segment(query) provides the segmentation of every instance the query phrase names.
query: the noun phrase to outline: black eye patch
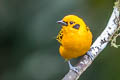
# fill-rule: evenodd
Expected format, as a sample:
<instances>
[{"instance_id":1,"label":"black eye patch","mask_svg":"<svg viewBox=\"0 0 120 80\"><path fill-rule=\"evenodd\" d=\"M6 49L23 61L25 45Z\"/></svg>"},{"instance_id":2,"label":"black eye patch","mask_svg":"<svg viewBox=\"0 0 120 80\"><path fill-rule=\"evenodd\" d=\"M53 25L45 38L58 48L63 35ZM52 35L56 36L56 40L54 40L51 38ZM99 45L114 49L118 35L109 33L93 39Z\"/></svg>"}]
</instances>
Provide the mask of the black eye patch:
<instances>
[{"instance_id":1,"label":"black eye patch","mask_svg":"<svg viewBox=\"0 0 120 80\"><path fill-rule=\"evenodd\" d=\"M79 29L80 25L78 24L77 24L73 26L73 28L78 29Z\"/></svg>"}]
</instances>

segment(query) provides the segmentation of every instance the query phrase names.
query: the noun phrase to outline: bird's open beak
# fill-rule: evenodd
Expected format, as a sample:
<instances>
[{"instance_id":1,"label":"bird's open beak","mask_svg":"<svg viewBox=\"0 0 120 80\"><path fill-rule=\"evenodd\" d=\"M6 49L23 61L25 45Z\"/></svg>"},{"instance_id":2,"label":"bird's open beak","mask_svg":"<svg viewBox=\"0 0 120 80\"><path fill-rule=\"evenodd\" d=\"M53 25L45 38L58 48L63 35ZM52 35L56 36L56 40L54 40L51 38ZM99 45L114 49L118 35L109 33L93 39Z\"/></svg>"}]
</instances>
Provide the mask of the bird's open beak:
<instances>
[{"instance_id":1,"label":"bird's open beak","mask_svg":"<svg viewBox=\"0 0 120 80\"><path fill-rule=\"evenodd\" d=\"M63 26L67 26L68 24L65 22L61 20L59 21L57 21L57 23L63 25Z\"/></svg>"}]
</instances>

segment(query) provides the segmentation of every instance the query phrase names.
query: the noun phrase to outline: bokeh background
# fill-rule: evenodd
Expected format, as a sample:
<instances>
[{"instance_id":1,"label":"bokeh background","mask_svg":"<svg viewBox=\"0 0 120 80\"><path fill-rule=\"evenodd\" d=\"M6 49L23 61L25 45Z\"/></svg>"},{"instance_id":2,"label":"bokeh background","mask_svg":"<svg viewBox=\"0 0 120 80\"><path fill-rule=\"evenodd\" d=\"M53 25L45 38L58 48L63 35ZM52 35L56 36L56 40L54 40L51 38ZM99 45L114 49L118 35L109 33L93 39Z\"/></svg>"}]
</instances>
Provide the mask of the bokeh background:
<instances>
[{"instance_id":1,"label":"bokeh background","mask_svg":"<svg viewBox=\"0 0 120 80\"><path fill-rule=\"evenodd\" d=\"M57 20L61 20L65 15L72 14L78 15L79 17L83 18L93 33L93 41L97 38L105 27L107 23L112 12L113 7L115 0L0 0L0 80L61 80L62 77L67 73L69 69L68 65L64 60L59 54L58 47L59 49L59 44L55 39L55 38L61 27L57 24L56 23ZM90 67L84 72L80 78L80 80L120 80L120 49L113 48L109 44L96 59ZM120 38L118 38L116 43L120 44Z\"/></svg>"}]
</instances>

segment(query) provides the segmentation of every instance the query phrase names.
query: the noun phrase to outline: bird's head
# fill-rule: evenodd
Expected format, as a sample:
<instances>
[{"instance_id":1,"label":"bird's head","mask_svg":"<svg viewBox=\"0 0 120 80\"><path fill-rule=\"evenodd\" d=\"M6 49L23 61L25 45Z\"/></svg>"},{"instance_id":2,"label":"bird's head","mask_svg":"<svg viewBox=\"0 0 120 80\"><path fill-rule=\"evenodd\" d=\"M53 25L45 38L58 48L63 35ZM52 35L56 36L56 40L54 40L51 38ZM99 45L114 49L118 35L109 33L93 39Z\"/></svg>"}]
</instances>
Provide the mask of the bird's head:
<instances>
[{"instance_id":1,"label":"bird's head","mask_svg":"<svg viewBox=\"0 0 120 80\"><path fill-rule=\"evenodd\" d=\"M75 15L68 15L66 16L62 19L63 20L57 21L57 23L62 25L62 27L66 27L68 30L68 28L72 30L81 30L79 29L84 30L85 27L86 29L86 25L82 19Z\"/></svg>"}]
</instances>

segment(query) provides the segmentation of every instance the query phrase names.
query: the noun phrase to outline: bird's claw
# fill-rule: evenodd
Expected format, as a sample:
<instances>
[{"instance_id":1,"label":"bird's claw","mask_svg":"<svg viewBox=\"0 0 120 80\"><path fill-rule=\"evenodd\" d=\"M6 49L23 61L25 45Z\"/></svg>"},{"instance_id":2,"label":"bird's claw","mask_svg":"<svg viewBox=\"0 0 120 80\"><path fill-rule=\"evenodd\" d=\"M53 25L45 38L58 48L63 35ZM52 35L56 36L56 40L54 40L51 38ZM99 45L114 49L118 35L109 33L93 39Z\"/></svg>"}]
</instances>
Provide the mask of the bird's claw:
<instances>
[{"instance_id":1,"label":"bird's claw","mask_svg":"<svg viewBox=\"0 0 120 80\"><path fill-rule=\"evenodd\" d=\"M72 70L76 72L77 74L79 71L78 67L73 67L70 62L69 60L68 62L70 70Z\"/></svg>"},{"instance_id":2,"label":"bird's claw","mask_svg":"<svg viewBox=\"0 0 120 80\"><path fill-rule=\"evenodd\" d=\"M91 54L88 50L87 55L91 58L89 59L94 60L94 56L92 55Z\"/></svg>"},{"instance_id":3,"label":"bird's claw","mask_svg":"<svg viewBox=\"0 0 120 80\"><path fill-rule=\"evenodd\" d=\"M75 71L73 72L79 73L79 71L78 67L72 67L69 69Z\"/></svg>"}]
</instances>

